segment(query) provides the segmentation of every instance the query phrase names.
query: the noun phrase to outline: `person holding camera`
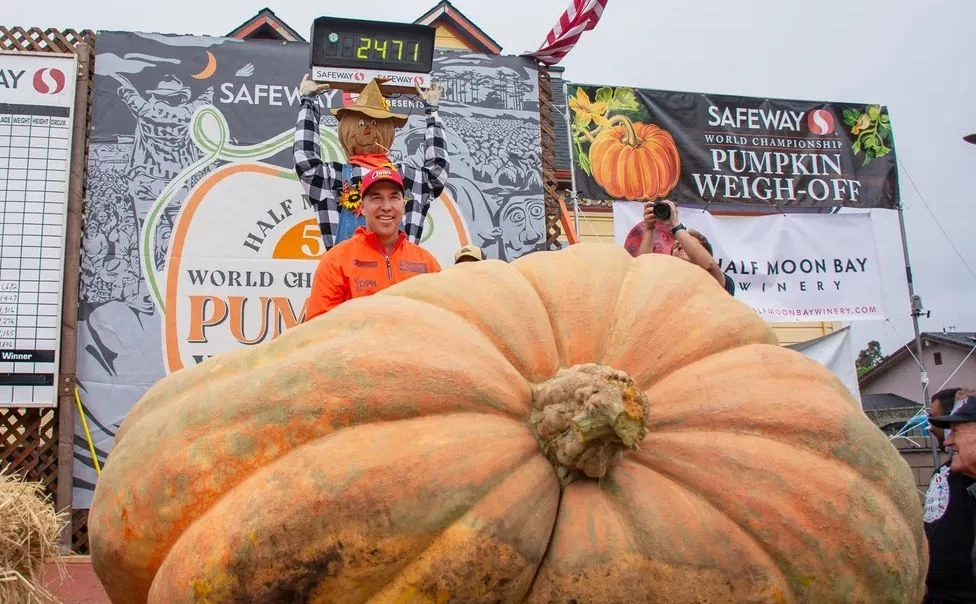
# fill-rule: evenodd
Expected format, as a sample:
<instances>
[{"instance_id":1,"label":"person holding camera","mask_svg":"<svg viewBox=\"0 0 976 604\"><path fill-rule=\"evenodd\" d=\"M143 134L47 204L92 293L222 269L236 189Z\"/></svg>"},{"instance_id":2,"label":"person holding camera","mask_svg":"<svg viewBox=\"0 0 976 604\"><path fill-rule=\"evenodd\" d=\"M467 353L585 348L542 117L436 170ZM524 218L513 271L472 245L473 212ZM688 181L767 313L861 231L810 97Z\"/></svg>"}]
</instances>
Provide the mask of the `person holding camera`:
<instances>
[{"instance_id":1,"label":"person holding camera","mask_svg":"<svg viewBox=\"0 0 976 604\"><path fill-rule=\"evenodd\" d=\"M671 233L674 238L670 251L670 255L698 265L714 277L730 295L735 295L735 285L733 280L723 272L713 257L711 245L703 234L694 230L689 230L679 221L677 206L669 200L660 200L653 202L644 202L644 217L645 229L636 255L651 253L653 249L653 241L656 223L660 221Z\"/></svg>"}]
</instances>

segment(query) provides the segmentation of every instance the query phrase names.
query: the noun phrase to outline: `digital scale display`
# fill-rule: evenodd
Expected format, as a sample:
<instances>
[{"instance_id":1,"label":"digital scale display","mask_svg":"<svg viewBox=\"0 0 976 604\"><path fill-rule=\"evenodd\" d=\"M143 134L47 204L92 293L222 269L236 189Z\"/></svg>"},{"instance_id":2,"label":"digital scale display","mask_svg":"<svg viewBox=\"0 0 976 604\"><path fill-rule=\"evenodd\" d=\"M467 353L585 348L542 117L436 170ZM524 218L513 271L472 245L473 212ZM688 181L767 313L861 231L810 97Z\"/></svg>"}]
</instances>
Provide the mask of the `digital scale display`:
<instances>
[{"instance_id":1,"label":"digital scale display","mask_svg":"<svg viewBox=\"0 0 976 604\"><path fill-rule=\"evenodd\" d=\"M312 27L310 64L314 80L336 84L340 87L361 87L374 77L387 77L390 81L383 85L384 90L413 90L415 85L428 88L433 61L435 29L425 25L320 17L315 20Z\"/></svg>"}]
</instances>

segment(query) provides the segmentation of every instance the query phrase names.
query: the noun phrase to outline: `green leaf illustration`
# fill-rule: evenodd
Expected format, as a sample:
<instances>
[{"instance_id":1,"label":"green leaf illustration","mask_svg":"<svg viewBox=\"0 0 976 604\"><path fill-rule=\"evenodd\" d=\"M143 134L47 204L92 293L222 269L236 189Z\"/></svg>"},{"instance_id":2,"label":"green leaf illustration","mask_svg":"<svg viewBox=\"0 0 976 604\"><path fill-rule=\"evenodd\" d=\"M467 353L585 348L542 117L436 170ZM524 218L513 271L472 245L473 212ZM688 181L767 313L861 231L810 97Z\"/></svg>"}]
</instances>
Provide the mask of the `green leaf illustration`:
<instances>
[{"instance_id":1,"label":"green leaf illustration","mask_svg":"<svg viewBox=\"0 0 976 604\"><path fill-rule=\"evenodd\" d=\"M842 119L846 126L853 126L857 121L859 116L859 112L853 109L845 109L842 113Z\"/></svg>"},{"instance_id":2,"label":"green leaf illustration","mask_svg":"<svg viewBox=\"0 0 976 604\"><path fill-rule=\"evenodd\" d=\"M882 157L890 153L892 149L884 145L878 147L874 150L877 157Z\"/></svg>"},{"instance_id":3,"label":"green leaf illustration","mask_svg":"<svg viewBox=\"0 0 976 604\"><path fill-rule=\"evenodd\" d=\"M887 114L882 114L879 120L880 124L889 125L890 123L890 116Z\"/></svg>"},{"instance_id":4,"label":"green leaf illustration","mask_svg":"<svg viewBox=\"0 0 976 604\"><path fill-rule=\"evenodd\" d=\"M601 87L596 91L595 102L598 103L605 103L610 104L613 98L613 90L608 87Z\"/></svg>"},{"instance_id":5,"label":"green leaf illustration","mask_svg":"<svg viewBox=\"0 0 976 604\"><path fill-rule=\"evenodd\" d=\"M864 139L864 143L863 145L865 149L870 150L878 146L879 142L875 134L870 134Z\"/></svg>"},{"instance_id":6,"label":"green leaf illustration","mask_svg":"<svg viewBox=\"0 0 976 604\"><path fill-rule=\"evenodd\" d=\"M862 165L862 167L868 165L875 157L873 150L869 149L865 151L865 159Z\"/></svg>"},{"instance_id":7,"label":"green leaf illustration","mask_svg":"<svg viewBox=\"0 0 976 604\"><path fill-rule=\"evenodd\" d=\"M879 118L881 111L880 106L872 105L867 108L866 112L869 118L873 121L877 120Z\"/></svg>"},{"instance_id":8,"label":"green leaf illustration","mask_svg":"<svg viewBox=\"0 0 976 604\"><path fill-rule=\"evenodd\" d=\"M861 140L859 137L855 142L852 147L852 152L855 156L856 155L861 152Z\"/></svg>"},{"instance_id":9,"label":"green leaf illustration","mask_svg":"<svg viewBox=\"0 0 976 604\"><path fill-rule=\"evenodd\" d=\"M883 141L887 141L891 134L891 130L890 126L886 125L883 122L879 123L877 134L879 138Z\"/></svg>"},{"instance_id":10,"label":"green leaf illustration","mask_svg":"<svg viewBox=\"0 0 976 604\"><path fill-rule=\"evenodd\" d=\"M641 107L636 94L633 89L627 88L616 88L610 106L610 111L635 112L639 111Z\"/></svg>"},{"instance_id":11,"label":"green leaf illustration","mask_svg":"<svg viewBox=\"0 0 976 604\"><path fill-rule=\"evenodd\" d=\"M578 162L581 169L585 172L587 176L591 176L591 164L587 154L581 152L578 156Z\"/></svg>"}]
</instances>

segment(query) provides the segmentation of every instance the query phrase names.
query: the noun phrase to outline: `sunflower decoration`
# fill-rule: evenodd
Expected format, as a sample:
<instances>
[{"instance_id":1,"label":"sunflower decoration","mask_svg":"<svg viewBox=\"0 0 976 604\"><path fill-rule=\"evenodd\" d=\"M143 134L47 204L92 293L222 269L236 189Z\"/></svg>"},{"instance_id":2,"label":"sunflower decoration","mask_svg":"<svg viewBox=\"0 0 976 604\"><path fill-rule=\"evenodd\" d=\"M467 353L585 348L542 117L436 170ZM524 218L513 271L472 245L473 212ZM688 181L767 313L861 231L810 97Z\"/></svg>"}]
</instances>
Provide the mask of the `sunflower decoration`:
<instances>
[{"instance_id":1,"label":"sunflower decoration","mask_svg":"<svg viewBox=\"0 0 976 604\"><path fill-rule=\"evenodd\" d=\"M340 207L347 209L351 211L358 216L362 214L362 198L358 185L350 185L348 182L343 185L343 188L338 200Z\"/></svg>"}]
</instances>

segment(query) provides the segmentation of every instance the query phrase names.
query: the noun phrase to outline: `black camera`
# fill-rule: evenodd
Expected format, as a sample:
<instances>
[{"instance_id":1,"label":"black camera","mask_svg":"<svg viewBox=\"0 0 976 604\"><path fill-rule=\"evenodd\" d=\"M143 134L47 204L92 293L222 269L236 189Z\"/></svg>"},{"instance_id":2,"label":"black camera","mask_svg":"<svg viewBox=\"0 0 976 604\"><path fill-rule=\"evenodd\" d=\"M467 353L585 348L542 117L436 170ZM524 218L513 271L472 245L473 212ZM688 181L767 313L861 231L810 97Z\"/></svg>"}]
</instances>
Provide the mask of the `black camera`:
<instances>
[{"instance_id":1,"label":"black camera","mask_svg":"<svg viewBox=\"0 0 976 604\"><path fill-rule=\"evenodd\" d=\"M661 201L654 202L652 211L655 218L656 219L664 221L671 219L671 209L669 205Z\"/></svg>"}]
</instances>

